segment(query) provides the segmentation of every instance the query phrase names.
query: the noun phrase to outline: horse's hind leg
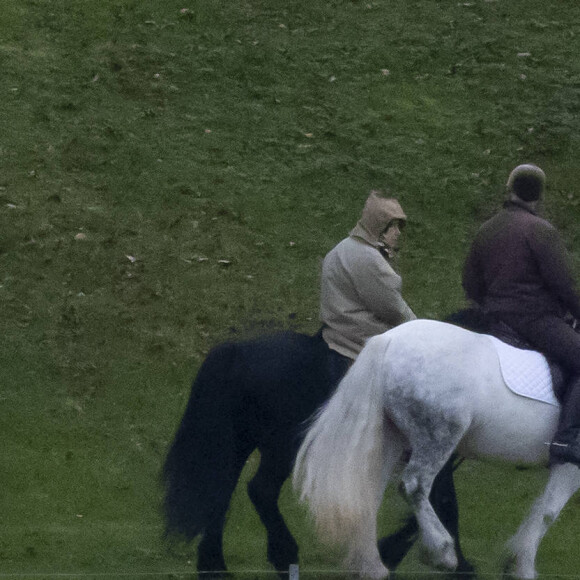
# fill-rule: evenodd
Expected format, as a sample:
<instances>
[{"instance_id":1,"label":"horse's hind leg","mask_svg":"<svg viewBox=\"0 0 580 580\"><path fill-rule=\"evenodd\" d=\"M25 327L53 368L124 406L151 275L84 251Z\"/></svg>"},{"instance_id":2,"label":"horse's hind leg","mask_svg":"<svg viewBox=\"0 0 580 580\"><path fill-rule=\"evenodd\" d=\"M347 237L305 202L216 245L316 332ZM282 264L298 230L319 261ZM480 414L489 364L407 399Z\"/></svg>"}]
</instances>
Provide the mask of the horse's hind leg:
<instances>
[{"instance_id":1,"label":"horse's hind leg","mask_svg":"<svg viewBox=\"0 0 580 580\"><path fill-rule=\"evenodd\" d=\"M467 428L461 423L450 418L432 416L426 419L415 409L407 418L399 417L399 421L405 424L405 432L412 450L409 462L402 474L401 481L403 493L413 509L419 525L421 540L431 563L437 567L453 570L457 567L458 561L455 549L455 542L438 517L429 499L434 480L450 458L455 448Z\"/></svg>"},{"instance_id":2,"label":"horse's hind leg","mask_svg":"<svg viewBox=\"0 0 580 580\"><path fill-rule=\"evenodd\" d=\"M223 551L223 533L225 522L225 511L219 516L215 517L204 533L197 549L197 570L207 575L211 575L214 577L218 577L226 571L226 566Z\"/></svg>"},{"instance_id":3,"label":"horse's hind leg","mask_svg":"<svg viewBox=\"0 0 580 580\"><path fill-rule=\"evenodd\" d=\"M464 556L461 548L459 534L459 516L456 492L454 481L454 472L460 464L457 460L455 453L447 462L436 478L433 485L430 496L430 501L438 517L448 531L454 539L456 552L458 559L458 564L456 572L463 574L474 574L474 568L470 562Z\"/></svg>"},{"instance_id":4,"label":"horse's hind leg","mask_svg":"<svg viewBox=\"0 0 580 580\"><path fill-rule=\"evenodd\" d=\"M284 444L280 449L275 444L267 449L260 449L262 454L259 468L255 476L248 485L248 493L267 532L267 558L279 572L287 573L290 565L298 562L298 546L283 518L278 506L278 501L282 486L290 474L294 455Z\"/></svg>"},{"instance_id":5,"label":"horse's hind leg","mask_svg":"<svg viewBox=\"0 0 580 580\"><path fill-rule=\"evenodd\" d=\"M232 496L245 463L251 451L251 445L249 444L242 449L237 449L233 463L227 474L219 484L216 483L216 496L213 502L214 506L211 518L205 526L201 540L197 548L197 572L204 572L204 577L221 577L227 569L223 552L223 536L227 513Z\"/></svg>"},{"instance_id":6,"label":"horse's hind leg","mask_svg":"<svg viewBox=\"0 0 580 580\"><path fill-rule=\"evenodd\" d=\"M466 560L462 552L459 539L459 521L456 493L453 478L455 468L456 455L450 458L434 480L429 499L438 517L455 541L455 547L459 563L456 571L463 574L472 574L474 570L473 566ZM389 569L395 569L407 554L415 542L419 532L417 520L414 515L410 515L406 520L401 528L389 536L379 540L378 545L381 558Z\"/></svg>"},{"instance_id":7,"label":"horse's hind leg","mask_svg":"<svg viewBox=\"0 0 580 580\"><path fill-rule=\"evenodd\" d=\"M407 470L402 479L402 486L405 497L413 509L418 522L421 534L421 541L427 553L429 561L435 566L453 570L457 567L458 561L454 547L454 541L437 516L429 500L429 494L435 475L410 462Z\"/></svg>"},{"instance_id":8,"label":"horse's hind leg","mask_svg":"<svg viewBox=\"0 0 580 580\"><path fill-rule=\"evenodd\" d=\"M517 578L528 580L538 577L535 570L535 559L539 545L543 537L573 494L580 488L580 469L576 466L568 463L555 465L551 469L549 479L543 494L536 501L526 519L521 525L514 537L508 542L508 549L510 553L510 563L513 568L512 574Z\"/></svg>"}]
</instances>

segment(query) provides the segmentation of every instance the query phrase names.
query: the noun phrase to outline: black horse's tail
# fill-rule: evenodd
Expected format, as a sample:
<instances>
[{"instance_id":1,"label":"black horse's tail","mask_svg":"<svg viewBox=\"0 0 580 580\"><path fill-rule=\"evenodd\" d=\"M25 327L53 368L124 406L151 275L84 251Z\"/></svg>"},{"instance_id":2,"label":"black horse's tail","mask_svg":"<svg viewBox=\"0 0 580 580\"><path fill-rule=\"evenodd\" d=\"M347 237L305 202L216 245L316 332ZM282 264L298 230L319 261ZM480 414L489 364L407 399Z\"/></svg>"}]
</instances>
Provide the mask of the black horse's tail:
<instances>
[{"instance_id":1,"label":"black horse's tail","mask_svg":"<svg viewBox=\"0 0 580 580\"><path fill-rule=\"evenodd\" d=\"M216 519L223 518L241 469L236 460L236 448L234 420L236 397L240 397L239 389L233 388L232 378L237 346L231 342L213 348L203 363L194 382L186 409L166 458L163 471L165 489L164 510L166 535L179 535L190 541L205 530L207 526L215 524Z\"/></svg>"}]
</instances>

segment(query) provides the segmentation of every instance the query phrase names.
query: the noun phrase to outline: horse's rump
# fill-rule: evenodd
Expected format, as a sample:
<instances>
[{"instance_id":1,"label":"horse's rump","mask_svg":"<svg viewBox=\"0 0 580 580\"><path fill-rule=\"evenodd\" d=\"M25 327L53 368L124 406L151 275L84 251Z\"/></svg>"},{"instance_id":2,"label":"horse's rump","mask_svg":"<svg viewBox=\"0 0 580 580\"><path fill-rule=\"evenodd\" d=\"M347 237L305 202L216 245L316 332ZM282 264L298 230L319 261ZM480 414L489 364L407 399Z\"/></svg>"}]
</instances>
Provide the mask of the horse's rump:
<instances>
[{"instance_id":1,"label":"horse's rump","mask_svg":"<svg viewBox=\"0 0 580 580\"><path fill-rule=\"evenodd\" d=\"M402 325L382 336L389 339L388 378L385 383L387 414L389 406L400 407L402 402L409 398L409 404L425 408L427 413L440 412L443 417L456 416L468 421L469 425L458 447L458 452L468 457L483 456L523 462L547 462L548 448L544 443L550 440L556 427L558 407L516 395L505 384L496 351L488 337L447 324L435 321L418 320Z\"/></svg>"},{"instance_id":2,"label":"horse's rump","mask_svg":"<svg viewBox=\"0 0 580 580\"><path fill-rule=\"evenodd\" d=\"M301 425L328 397L330 389L327 379L326 364L327 347L321 337L285 331L245 341L221 343L211 350L202 364L192 386L187 406L166 457L163 470L165 489L164 505L167 531L192 539L210 526L220 526L236 482L247 457L257 447L273 456L273 449L278 454L280 465L289 472L290 464L302 436Z\"/></svg>"}]
</instances>

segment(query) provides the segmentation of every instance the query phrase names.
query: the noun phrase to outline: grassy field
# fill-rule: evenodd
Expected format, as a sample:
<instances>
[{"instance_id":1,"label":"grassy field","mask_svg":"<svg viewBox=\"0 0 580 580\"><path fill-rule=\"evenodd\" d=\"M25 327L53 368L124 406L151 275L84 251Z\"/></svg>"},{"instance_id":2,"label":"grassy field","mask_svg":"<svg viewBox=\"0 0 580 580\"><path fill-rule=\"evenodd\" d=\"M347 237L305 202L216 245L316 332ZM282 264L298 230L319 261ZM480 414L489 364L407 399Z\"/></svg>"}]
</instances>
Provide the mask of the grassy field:
<instances>
[{"instance_id":1,"label":"grassy field","mask_svg":"<svg viewBox=\"0 0 580 580\"><path fill-rule=\"evenodd\" d=\"M564 0L359 0L241 0L235 3L218 0L3 0L0 21L0 359L1 575L183 573L193 568L194 548L169 551L161 540L159 468L185 404L190 382L209 348L221 340L283 327L314 333L318 326L318 277L321 257L353 227L370 188L385 187L398 197L410 218L400 265L406 298L420 317L441 317L463 305L459 271L474 229L499 206L507 174L518 162L533 161L545 168L549 179L545 213L562 231L580 275L579 229L580 51L580 6ZM544 471L466 463L457 475L465 552L485 575L497 572L496 558L545 480ZM233 569L267 571L263 531L239 486L226 534L227 561ZM542 574L574 575L580 572L578 499L572 501L540 550L538 566ZM301 546L303 571L336 566L338 561L316 542L303 511L286 488L282 505ZM425 570L412 555L402 568L411 575ZM258 459L253 456L243 477L248 478ZM396 526L385 514L383 530Z\"/></svg>"}]
</instances>

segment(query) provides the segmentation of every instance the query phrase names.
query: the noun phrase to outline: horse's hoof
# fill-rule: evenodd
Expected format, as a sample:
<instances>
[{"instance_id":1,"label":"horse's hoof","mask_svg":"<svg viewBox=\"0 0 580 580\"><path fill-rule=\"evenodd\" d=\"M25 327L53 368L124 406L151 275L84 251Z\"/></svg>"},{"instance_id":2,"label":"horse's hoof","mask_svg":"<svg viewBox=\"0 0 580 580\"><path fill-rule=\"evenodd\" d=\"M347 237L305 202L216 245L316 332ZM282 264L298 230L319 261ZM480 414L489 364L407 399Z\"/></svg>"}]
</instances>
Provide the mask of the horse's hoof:
<instances>
[{"instance_id":1,"label":"horse's hoof","mask_svg":"<svg viewBox=\"0 0 580 580\"><path fill-rule=\"evenodd\" d=\"M298 555L298 545L292 537L291 540L283 544L279 542L274 542L269 544L267 552L267 559L273 566L280 575L284 575L287 579L289 568L291 564L297 564L299 560Z\"/></svg>"},{"instance_id":2,"label":"horse's hoof","mask_svg":"<svg viewBox=\"0 0 580 580\"><path fill-rule=\"evenodd\" d=\"M226 570L222 570L218 571L203 571L200 576L206 580L227 580L233 577L232 573Z\"/></svg>"},{"instance_id":3,"label":"horse's hoof","mask_svg":"<svg viewBox=\"0 0 580 580\"><path fill-rule=\"evenodd\" d=\"M232 576L228 571L224 560L220 558L207 557L207 555L203 553L198 555L197 570L199 577L205 580L223 580Z\"/></svg>"},{"instance_id":4,"label":"horse's hoof","mask_svg":"<svg viewBox=\"0 0 580 580\"><path fill-rule=\"evenodd\" d=\"M468 561L463 558L461 558L456 569L454 573L458 578L472 578L476 576L476 572L474 566Z\"/></svg>"},{"instance_id":5,"label":"horse's hoof","mask_svg":"<svg viewBox=\"0 0 580 580\"><path fill-rule=\"evenodd\" d=\"M377 580L382 580L389 577L390 573L388 568L384 565L377 551L376 553L354 551L348 554L343 563L344 569L352 571L354 575L362 579Z\"/></svg>"},{"instance_id":6,"label":"horse's hoof","mask_svg":"<svg viewBox=\"0 0 580 580\"><path fill-rule=\"evenodd\" d=\"M360 572L360 577L365 578L371 580L384 580L388 578L390 574L388 569L381 565L370 568L362 569Z\"/></svg>"},{"instance_id":7,"label":"horse's hoof","mask_svg":"<svg viewBox=\"0 0 580 580\"><path fill-rule=\"evenodd\" d=\"M416 534L406 537L395 534L391 536L382 538L378 542L378 548L381 559L387 568L394 570L398 566L415 542L416 540Z\"/></svg>"},{"instance_id":8,"label":"horse's hoof","mask_svg":"<svg viewBox=\"0 0 580 580\"><path fill-rule=\"evenodd\" d=\"M513 554L506 554L503 559L503 564L502 568L503 576L509 580L534 580L539 576L533 567L525 567L518 563L518 558Z\"/></svg>"},{"instance_id":9,"label":"horse's hoof","mask_svg":"<svg viewBox=\"0 0 580 580\"><path fill-rule=\"evenodd\" d=\"M443 547L441 550L435 551L428 549L424 546L420 553L420 558L423 563L442 571L452 572L456 572L458 567L458 561L453 544L450 544Z\"/></svg>"}]
</instances>

